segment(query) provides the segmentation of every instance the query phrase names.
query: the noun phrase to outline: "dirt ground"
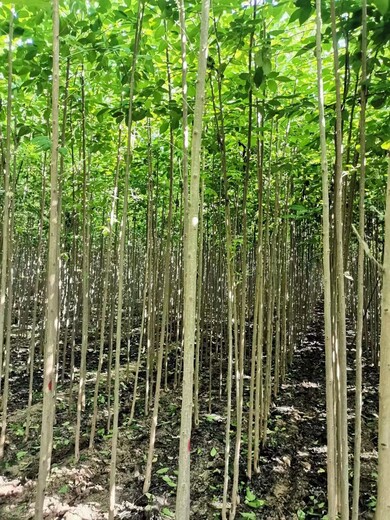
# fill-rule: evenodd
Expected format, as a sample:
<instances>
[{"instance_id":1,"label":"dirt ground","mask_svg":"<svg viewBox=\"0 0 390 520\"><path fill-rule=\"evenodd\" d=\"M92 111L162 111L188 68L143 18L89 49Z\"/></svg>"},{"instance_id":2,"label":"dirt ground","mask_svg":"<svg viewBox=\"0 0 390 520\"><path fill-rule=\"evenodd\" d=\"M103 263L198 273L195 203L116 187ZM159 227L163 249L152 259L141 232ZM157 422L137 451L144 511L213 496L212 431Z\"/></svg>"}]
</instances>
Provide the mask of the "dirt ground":
<instances>
[{"instance_id":1,"label":"dirt ground","mask_svg":"<svg viewBox=\"0 0 390 520\"><path fill-rule=\"evenodd\" d=\"M237 518L281 520L323 518L326 513L326 424L324 375L325 369L322 316L319 310L296 352L288 376L272 406L268 429L268 443L261 451L261 470L249 482L245 474L246 462L246 442L242 446L240 485L240 503ZM172 376L168 377L168 390L162 393L151 488L147 496L142 493L143 475L149 438L149 419L144 417L140 398L135 421L129 425L129 398L132 394L132 378L127 384L123 370L117 473L117 519L173 519L177 475L180 417L180 391L172 389ZM83 424L84 433L80 461L76 466L73 461L74 440L74 400L69 412L67 386L58 387L57 418L54 432L52 473L50 477L45 505L46 519L83 520L98 520L107 518L111 436L105 434L106 414L105 403L101 403L95 450L88 451L89 420L91 413L94 377L91 371L87 384L87 406ZM5 457L0 466L0 518L6 520L27 520L33 517L35 481L38 472L40 407L38 393L32 411L32 429L29 441L23 440L27 401L25 367L21 355L19 373L17 364L11 379L11 396L8 438ZM194 429L191 443L192 517L199 520L219 518L222 498L224 461L225 409L219 397L219 377L212 377L213 395L210 414L208 392L209 376L205 369L201 380L200 403L201 409L199 426ZM377 455L377 395L378 375L375 368L366 363L364 371L363 438L361 493L361 518L373 519ZM353 370L349 369L348 393L349 399L350 439L353 444L353 417L354 393ZM349 349L349 365L353 366L353 330L348 333ZM41 374L36 373L36 387L38 392ZM232 447L235 439L235 424L232 424ZM215 373L220 369L216 360Z\"/></svg>"}]
</instances>

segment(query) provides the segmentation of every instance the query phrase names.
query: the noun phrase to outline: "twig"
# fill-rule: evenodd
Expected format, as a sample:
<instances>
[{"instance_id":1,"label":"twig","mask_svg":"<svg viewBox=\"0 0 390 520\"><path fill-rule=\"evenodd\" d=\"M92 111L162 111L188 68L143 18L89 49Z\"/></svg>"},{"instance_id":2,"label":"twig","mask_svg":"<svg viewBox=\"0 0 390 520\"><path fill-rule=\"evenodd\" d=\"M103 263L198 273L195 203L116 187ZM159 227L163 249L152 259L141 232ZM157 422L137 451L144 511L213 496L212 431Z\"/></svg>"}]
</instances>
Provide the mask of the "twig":
<instances>
[{"instance_id":1,"label":"twig","mask_svg":"<svg viewBox=\"0 0 390 520\"><path fill-rule=\"evenodd\" d=\"M382 273L383 271L383 266L373 255L370 250L368 245L359 234L355 226L352 223L352 228L359 241L362 245L366 254L375 264L380 270Z\"/></svg>"}]
</instances>

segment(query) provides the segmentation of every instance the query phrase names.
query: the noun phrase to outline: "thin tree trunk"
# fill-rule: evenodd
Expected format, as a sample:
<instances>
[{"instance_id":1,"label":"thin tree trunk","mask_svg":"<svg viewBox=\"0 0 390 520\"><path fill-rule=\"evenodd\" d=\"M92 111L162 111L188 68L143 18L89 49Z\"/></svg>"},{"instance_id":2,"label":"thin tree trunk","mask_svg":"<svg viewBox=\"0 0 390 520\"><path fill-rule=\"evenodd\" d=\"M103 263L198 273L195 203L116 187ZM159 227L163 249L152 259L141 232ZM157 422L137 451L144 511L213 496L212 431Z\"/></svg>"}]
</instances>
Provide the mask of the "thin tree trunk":
<instances>
[{"instance_id":1,"label":"thin tree trunk","mask_svg":"<svg viewBox=\"0 0 390 520\"><path fill-rule=\"evenodd\" d=\"M0 459L2 459L4 455L4 451L6 435L7 421L9 394L9 380L10 370L11 348L11 335L12 317L13 295L13 238L14 216L14 211L15 197L12 197L10 206L9 225L9 246L7 251L8 257L7 261L8 267L8 303L6 307L6 331L5 354L4 384L2 400L2 415L0 441ZM16 155L14 155L14 176L16 172ZM15 194L16 188L16 182L15 175L13 185L13 191Z\"/></svg>"},{"instance_id":2,"label":"thin tree trunk","mask_svg":"<svg viewBox=\"0 0 390 520\"><path fill-rule=\"evenodd\" d=\"M35 274L34 293L34 300L31 333L30 347L28 368L29 374L29 389L26 424L25 439L27 440L29 436L29 431L31 419L31 410L33 395L33 386L35 353L36 337L36 327L39 296L39 289L42 259L42 252L43 240L42 236L43 232L43 226L45 207L46 179L46 155L45 153L42 172L42 184L41 207L38 236L37 261L37 269Z\"/></svg>"},{"instance_id":3,"label":"thin tree trunk","mask_svg":"<svg viewBox=\"0 0 390 520\"><path fill-rule=\"evenodd\" d=\"M255 397L255 413L254 420L255 424L254 433L254 445L253 464L256 472L259 473L259 459L260 439L261 435L260 426L262 424L263 402L263 361L264 315L264 256L263 223L263 189L264 183L263 178L264 156L264 135L262 130L261 139L258 139L257 144L258 153L257 161L258 206L259 204L258 217L258 239L257 266L258 284L257 289L259 294L257 303L258 307L257 332ZM264 104L263 102L261 117L258 112L258 127L262 126L264 111Z\"/></svg>"},{"instance_id":4,"label":"thin tree trunk","mask_svg":"<svg viewBox=\"0 0 390 520\"><path fill-rule=\"evenodd\" d=\"M154 243L153 232L153 172L152 153L151 130L151 124L149 119L148 124L148 182L147 195L148 199L147 212L147 232L146 236L147 244L145 264L144 285L143 303L141 321L141 327L136 369L134 383L133 397L131 405L131 409L129 423L133 421L137 399L137 394L139 374L141 363L141 356L143 344L143 338L146 330L147 348L146 355L148 355L150 341L151 343L150 332L150 322L152 310L153 294L153 281L154 277L153 264ZM145 327L145 316L147 323Z\"/></svg>"},{"instance_id":5,"label":"thin tree trunk","mask_svg":"<svg viewBox=\"0 0 390 520\"><path fill-rule=\"evenodd\" d=\"M174 139L172 121L170 127L170 148L169 171L169 204L167 224L167 232L164 257L163 286L163 303L160 333L160 338L157 362L157 369L153 412L151 426L148 455L143 488L143 494L147 493L150 487L154 450L159 408L161 385L162 368L164 349L164 341L166 336L166 330L169 307L171 246L173 206L173 195ZM168 44L167 41L166 56L168 90L170 103L172 98L171 91L171 81Z\"/></svg>"},{"instance_id":6,"label":"thin tree trunk","mask_svg":"<svg viewBox=\"0 0 390 520\"><path fill-rule=\"evenodd\" d=\"M212 99L215 116L215 121L217 128L218 139L221 156L221 164L223 188L223 194L225 213L226 252L227 292L228 303L227 308L227 337L228 345L227 350L228 362L226 378L227 394L225 440L225 456L224 479L223 493L222 516L223 520L227 519L227 507L229 476L230 448L230 439L232 396L233 354L233 308L234 302L233 298L234 290L232 235L231 217L229 195L228 190L227 167L226 149L222 95L222 76L219 70L217 75L218 87L218 102L220 123L218 123L218 117L214 94L211 81L211 87ZM217 38L218 61L220 69L222 63L221 52L221 48ZM217 25L214 17L214 31L217 36Z\"/></svg>"},{"instance_id":7,"label":"thin tree trunk","mask_svg":"<svg viewBox=\"0 0 390 520\"><path fill-rule=\"evenodd\" d=\"M82 283L82 339L81 352L80 375L78 391L76 429L75 440L75 461L79 461L80 453L81 420L82 412L85 407L85 390L86 368L86 361L88 345L88 332L90 316L90 285L89 281L90 259L89 211L88 193L89 175L89 166L86 161L86 127L84 75L84 68L82 68L81 79L81 100L82 122L82 158L83 180L83 226L82 230L83 242Z\"/></svg>"},{"instance_id":8,"label":"thin tree trunk","mask_svg":"<svg viewBox=\"0 0 390 520\"><path fill-rule=\"evenodd\" d=\"M194 353L196 298L197 254L198 215L199 207L200 156L202 135L202 124L205 99L205 87L208 45L209 10L210 6L209 0L202 0L202 6L200 36L200 46L196 87L196 95L194 111L194 119L191 156L191 179L188 206L185 216L185 223L188 235L187 249L184 256L184 356L183 381L180 437L179 460L179 470L176 503L176 517L182 520L188 520L190 515L190 463L193 389Z\"/></svg>"},{"instance_id":9,"label":"thin tree trunk","mask_svg":"<svg viewBox=\"0 0 390 520\"><path fill-rule=\"evenodd\" d=\"M356 337L356 368L355 391L355 428L353 486L352 520L358 520L359 512L360 480L360 474L361 440L362 421L361 417L362 411L362 348L364 312L364 246L363 241L365 237L365 210L364 206L365 190L365 127L367 67L366 59L367 51L367 0L362 0L362 66L361 89L360 135L360 156L361 160L360 171L359 196L359 234L362 240L359 241L357 286L358 290Z\"/></svg>"},{"instance_id":10,"label":"thin tree trunk","mask_svg":"<svg viewBox=\"0 0 390 520\"><path fill-rule=\"evenodd\" d=\"M105 335L106 329L106 322L107 308L109 301L109 277L111 270L112 249L113 241L113 233L116 216L118 189L118 184L120 160L121 130L119 128L118 137L117 160L115 172L115 178L112 198L111 211L108 229L108 240L106 246L106 250L104 262L103 295L102 308L100 320L100 336L99 361L95 384L93 410L89 446L92 450L94 446L94 439L96 427L99 390L103 360Z\"/></svg>"},{"instance_id":11,"label":"thin tree trunk","mask_svg":"<svg viewBox=\"0 0 390 520\"><path fill-rule=\"evenodd\" d=\"M242 278L241 287L240 329L239 348L238 358L236 358L237 402L237 418L236 439L234 461L234 468L230 518L235 518L238 495L239 467L242 437L243 396L244 390L244 367L246 324L247 279L247 201L250 165L250 156L252 133L252 89L250 89L248 97L249 110L248 111L248 131L244 170L244 183L242 209L243 213L242 222L242 240L241 263L241 274ZM252 51L254 40L254 31L252 31L250 39L248 64L248 72L250 77L252 68ZM255 0L253 10L253 21L256 17L256 0Z\"/></svg>"},{"instance_id":12,"label":"thin tree trunk","mask_svg":"<svg viewBox=\"0 0 390 520\"><path fill-rule=\"evenodd\" d=\"M347 370L346 347L345 291L343 249L343 213L342 204L343 198L342 161L342 115L339 68L338 45L336 22L335 0L331 0L331 21L333 46L334 72L336 92L336 133L335 196L335 229L336 263L335 267L336 275L337 299L337 331L338 347L340 395L338 401L340 407L339 420L340 443L339 448L341 473L340 478L341 520L349 520L349 482L348 459L348 426L347 403Z\"/></svg>"},{"instance_id":13,"label":"thin tree trunk","mask_svg":"<svg viewBox=\"0 0 390 520\"><path fill-rule=\"evenodd\" d=\"M390 156L388 156L388 172L386 202L384 247L383 270L384 268L382 291L381 331L380 350L380 371L379 394L378 459L378 489L376 513L376 520L387 520L390 516L390 495L389 491L390 473Z\"/></svg>"},{"instance_id":14,"label":"thin tree trunk","mask_svg":"<svg viewBox=\"0 0 390 520\"><path fill-rule=\"evenodd\" d=\"M8 80L7 103L6 140L5 165L4 192L3 226L2 233L2 255L1 274L0 297L0 392L1 388L3 361L4 329L5 319L7 287L8 285L8 261L9 257L8 250L10 246L9 241L9 216L11 200L10 186L11 164L11 134L12 112L12 87L13 65L13 53L12 51L13 35L14 15L11 9L9 29L8 62Z\"/></svg>"},{"instance_id":15,"label":"thin tree trunk","mask_svg":"<svg viewBox=\"0 0 390 520\"><path fill-rule=\"evenodd\" d=\"M203 216L204 184L202 179L200 190L200 206L199 227L200 225L199 234L198 257L197 299L197 328L196 335L195 358L194 391L194 423L197 427L199 424L199 383L200 361L200 350L202 347L202 343L203 336L201 328L202 328L202 314L203 308L202 304L203 268ZM210 355L210 381L211 379L211 353ZM211 402L211 396L209 396L209 407ZM213 345L210 342L210 353Z\"/></svg>"},{"instance_id":16,"label":"thin tree trunk","mask_svg":"<svg viewBox=\"0 0 390 520\"><path fill-rule=\"evenodd\" d=\"M324 104L324 94L322 72L322 57L321 34L322 27L321 10L321 0L316 0L316 40L317 74L319 120L321 155L322 187L323 209L322 217L323 233L323 264L324 298L325 340L326 375L326 400L327 422L327 479L328 501L328 512L329 520L335 520L337 513L336 480L335 458L336 450L335 420L334 411L334 380L332 334L331 280L330 263L330 234L328 169L326 143L326 134Z\"/></svg>"},{"instance_id":17,"label":"thin tree trunk","mask_svg":"<svg viewBox=\"0 0 390 520\"><path fill-rule=\"evenodd\" d=\"M51 467L51 460L54 414L55 356L57 348L57 331L59 320L59 278L58 245L60 238L60 230L58 224L58 207L59 203L58 182L58 156L59 134L59 14L59 0L53 0L52 4L53 10L53 68L52 91L52 139L51 162L51 195L47 278L47 308L46 341L44 357L43 405L40 456L35 508L35 520L43 520L43 508L46 479Z\"/></svg>"},{"instance_id":18,"label":"thin tree trunk","mask_svg":"<svg viewBox=\"0 0 390 520\"><path fill-rule=\"evenodd\" d=\"M126 239L126 228L128 213L128 203L129 181L130 169L132 157L132 145L131 140L132 134L133 112L133 103L134 97L136 65L138 56L140 43L144 8L144 4L143 0L139 0L138 7L137 21L130 81L129 105L128 116L128 132L126 158L125 179L123 202L122 220L120 234L119 254L118 263L118 292L116 342L115 363L114 394L114 410L110 476L109 515L109 520L114 520L115 510L115 483L118 437L119 408L120 370L120 354L122 331L122 327L124 276L124 266Z\"/></svg>"},{"instance_id":19,"label":"thin tree trunk","mask_svg":"<svg viewBox=\"0 0 390 520\"><path fill-rule=\"evenodd\" d=\"M170 260L171 238L172 214L172 201L173 179L173 173L171 168L170 181L170 196L169 211L167 225L167 230L166 245L164 257L164 272L163 299L162 318L160 330L160 335L159 348L157 358L157 369L153 410L148 455L143 490L144 494L148 492L150 487L154 448L157 426L161 385L162 368L164 349L164 342L166 335L166 328L168 315L169 299L169 276Z\"/></svg>"}]
</instances>

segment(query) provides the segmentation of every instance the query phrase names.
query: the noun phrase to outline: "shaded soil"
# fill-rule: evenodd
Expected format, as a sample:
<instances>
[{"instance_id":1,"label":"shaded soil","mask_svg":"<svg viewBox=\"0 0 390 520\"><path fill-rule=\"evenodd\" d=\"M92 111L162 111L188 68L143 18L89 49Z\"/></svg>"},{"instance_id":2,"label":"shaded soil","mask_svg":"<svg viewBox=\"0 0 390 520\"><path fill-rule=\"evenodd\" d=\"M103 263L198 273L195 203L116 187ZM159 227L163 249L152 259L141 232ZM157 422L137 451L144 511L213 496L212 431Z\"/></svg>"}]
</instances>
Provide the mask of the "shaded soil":
<instances>
[{"instance_id":1,"label":"shaded soil","mask_svg":"<svg viewBox=\"0 0 390 520\"><path fill-rule=\"evenodd\" d=\"M278 396L274 401L270 417L268 441L262 452L261 472L253 482L253 486L257 493L266 498L266 505L258 518L274 519L311 518L322 518L326 513L326 414L324 374L325 370L323 320L320 310L295 353L293 364ZM363 380L364 380L363 427L360 508L360 518L373 518L373 499L375 489L377 454L376 449L377 435L376 431L378 398L377 394L378 376L375 367L365 364ZM354 396L354 372L351 368L354 362L353 344L355 339L353 331L348 331L348 407L350 438L350 469L353 465ZM350 483L352 491L352 477Z\"/></svg>"},{"instance_id":2,"label":"shaded soil","mask_svg":"<svg viewBox=\"0 0 390 520\"><path fill-rule=\"evenodd\" d=\"M237 518L254 518L275 520L313 518L322 518L326 512L326 420L325 405L323 327L321 312L317 311L313 322L295 353L293 365L271 408L266 446L261 449L260 470L249 483L246 476L246 442L242 445L240 485L240 503ZM177 475L181 399L179 389L173 389L174 356L169 362L168 389L162 393L151 488L146 497L142 492L143 476L149 439L149 419L142 414L144 389L141 385L135 422L129 424L129 400L133 392L132 377L128 383L123 369L117 471L118 519L133 519L172 518L171 513L174 509ZM75 403L68 405L68 386L58 388L57 419L54 432L53 470L49 482L46 508L47 518L71 520L99 520L107 517L111 441L105 430L107 420L106 401L102 402L97 426L96 449L92 453L87 450L95 372L90 372L87 383L87 407L84 415L81 460L76 466L73 461ZM220 397L219 376L219 359L215 356L211 381L211 402L208 391L210 379L207 367L201 371L200 400L200 423L193 431L191 445L192 517L198 520L220 518L224 465L225 409ZM30 440L24 441L26 390L24 376L19 379L17 371L13 374L8 439L5 458L0 467L0 519L23 520L32 516L39 451L39 429L41 409L38 393L32 412L32 430ZM361 496L361 518L373 518L376 466L377 370L366 363L364 374L363 443ZM354 395L353 372L350 368L348 385L351 442L353 442L353 407ZM349 335L349 365L353 367L353 331ZM90 351L88 365L96 367L96 351ZM231 445L234 451L235 427L233 423ZM134 341L131 358L135 360L137 347ZM38 371L35 386L39 388L41 375ZM248 507L247 501L255 502L256 507ZM247 398L249 378L245 378Z\"/></svg>"}]
</instances>

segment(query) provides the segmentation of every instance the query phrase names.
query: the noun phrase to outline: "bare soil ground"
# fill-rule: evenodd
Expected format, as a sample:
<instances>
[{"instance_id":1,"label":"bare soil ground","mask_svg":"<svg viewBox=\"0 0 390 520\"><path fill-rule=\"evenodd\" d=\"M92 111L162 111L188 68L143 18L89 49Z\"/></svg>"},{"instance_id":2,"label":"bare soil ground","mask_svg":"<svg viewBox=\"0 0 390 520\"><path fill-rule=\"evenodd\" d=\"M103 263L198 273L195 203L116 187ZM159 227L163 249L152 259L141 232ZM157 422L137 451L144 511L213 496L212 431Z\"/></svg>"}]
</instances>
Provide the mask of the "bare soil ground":
<instances>
[{"instance_id":1,"label":"bare soil ground","mask_svg":"<svg viewBox=\"0 0 390 520\"><path fill-rule=\"evenodd\" d=\"M245 474L246 460L246 445L244 441L241 458L240 501L237 518L281 520L323 518L326 513L326 424L324 375L325 371L322 316L320 310L297 349L288 376L271 408L267 445L261 449L261 471L249 482ZM117 519L168 519L173 517L177 471L180 418L180 391L172 389L173 374L168 377L169 389L162 394L151 490L146 496L142 493L143 475L149 438L149 419L143 416L141 398L138 403L136 420L129 424L129 401L133 388L132 377L128 383L123 370L117 473ZM74 401L69 410L67 385L58 388L57 417L54 433L53 468L48 487L45 509L47 519L82 520L99 520L107 518L109 473L111 441L105 430L107 418L106 403L101 403L95 451L88 451L88 437L95 375L91 371L87 385L87 407L83 424L82 452L79 464L73 463L75 410ZM32 518L39 452L39 430L41 407L38 394L32 412L32 431L28 441L24 441L24 426L26 419L26 387L25 362L22 355L15 365L11 380L11 397L8 438L5 458L0 465L0 518L6 520L26 520ZM206 368L202 373L200 400L201 410L199 426L193 430L191 446L192 480L192 517L198 520L220 518L224 464L225 408L219 397L219 377L212 377L212 399L210 412L208 394L209 376ZM376 472L377 370L367 363L364 370L363 444L361 493L361 518L373 518ZM353 371L349 370L348 386L351 442L353 442L353 415L354 393ZM348 336L350 345L349 364L353 366L353 331ZM38 392L41 384L41 373L37 371L35 385ZM232 445L234 450L235 428L232 424ZM219 360L215 360L215 375L219 369Z\"/></svg>"}]
</instances>

